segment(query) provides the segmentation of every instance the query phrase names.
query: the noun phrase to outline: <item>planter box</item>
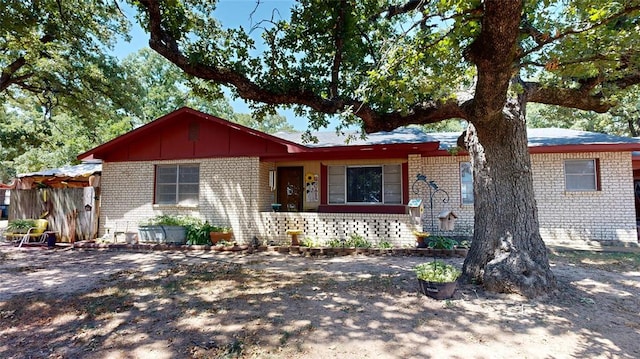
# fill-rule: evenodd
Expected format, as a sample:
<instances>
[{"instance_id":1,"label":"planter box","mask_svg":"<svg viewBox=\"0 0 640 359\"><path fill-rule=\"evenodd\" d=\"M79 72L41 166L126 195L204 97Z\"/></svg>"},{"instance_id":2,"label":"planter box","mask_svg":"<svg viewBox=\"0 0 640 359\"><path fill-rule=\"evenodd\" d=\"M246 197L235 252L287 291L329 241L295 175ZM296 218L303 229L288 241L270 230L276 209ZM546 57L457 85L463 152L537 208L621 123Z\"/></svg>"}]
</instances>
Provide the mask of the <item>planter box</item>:
<instances>
[{"instance_id":1,"label":"planter box","mask_svg":"<svg viewBox=\"0 0 640 359\"><path fill-rule=\"evenodd\" d=\"M186 228L181 226L140 226L138 230L141 242L148 242L162 244L170 243L177 244L184 244L186 241Z\"/></svg>"},{"instance_id":2,"label":"planter box","mask_svg":"<svg viewBox=\"0 0 640 359\"><path fill-rule=\"evenodd\" d=\"M447 299L452 297L457 285L457 282L448 282L442 283L425 281L421 279L418 279L419 284L419 288L422 293L432 298L439 300Z\"/></svg>"},{"instance_id":3,"label":"planter box","mask_svg":"<svg viewBox=\"0 0 640 359\"><path fill-rule=\"evenodd\" d=\"M164 243L183 244L187 243L186 242L186 228L182 226L161 226L165 233Z\"/></svg>"},{"instance_id":4,"label":"planter box","mask_svg":"<svg viewBox=\"0 0 640 359\"><path fill-rule=\"evenodd\" d=\"M140 242L159 243L160 239L164 237L164 233L161 226L138 226L138 230L140 237Z\"/></svg>"}]
</instances>

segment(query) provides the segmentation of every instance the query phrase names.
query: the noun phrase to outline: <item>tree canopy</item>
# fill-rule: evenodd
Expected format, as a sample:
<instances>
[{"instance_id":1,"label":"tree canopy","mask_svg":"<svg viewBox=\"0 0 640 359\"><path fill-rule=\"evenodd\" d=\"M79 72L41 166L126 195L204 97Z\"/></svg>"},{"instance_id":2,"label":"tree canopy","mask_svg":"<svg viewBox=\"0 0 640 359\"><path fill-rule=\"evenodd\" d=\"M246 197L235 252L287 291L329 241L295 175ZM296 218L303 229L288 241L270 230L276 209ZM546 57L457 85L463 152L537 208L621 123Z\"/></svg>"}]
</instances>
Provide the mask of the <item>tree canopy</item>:
<instances>
[{"instance_id":1,"label":"tree canopy","mask_svg":"<svg viewBox=\"0 0 640 359\"><path fill-rule=\"evenodd\" d=\"M214 12L215 2L183 1L169 2L145 0L139 2L144 14L143 25L151 31L151 47L193 76L234 87L238 96L268 105L292 105L303 111L311 109L319 113L346 113L359 117L369 133L412 123L434 122L453 117L472 119L473 107L463 90L469 89L477 91L483 80L479 66L489 66L486 70L505 75L502 91L489 90L503 100L512 78L522 79L514 90L526 92L527 101L605 112L614 104L620 91L638 83L637 54L635 50L638 3L633 2L587 1L554 2L550 1L409 1L405 3L370 1L299 1L291 9L291 19L265 19L262 36L266 48L260 56L251 56L256 40L244 29L225 29L216 18L201 15ZM499 50L509 54L499 69L495 54L487 54L488 45L501 45ZM269 6L257 1L255 6ZM489 12L494 6L501 9ZM503 32L490 32L494 28Z\"/></svg>"},{"instance_id":2,"label":"tree canopy","mask_svg":"<svg viewBox=\"0 0 640 359\"><path fill-rule=\"evenodd\" d=\"M135 96L129 96L135 90L135 83L128 80L114 57L108 55L108 51L119 38L128 37L129 23L121 13L116 2L89 2L77 0L62 1L50 0L29 1L17 0L3 1L3 9L0 15L0 26L4 32L0 40L0 96L6 101L7 97L17 101L35 98L47 109L55 107L72 110L76 116L95 119L99 115L107 116L118 109L132 109Z\"/></svg>"},{"instance_id":3,"label":"tree canopy","mask_svg":"<svg viewBox=\"0 0 640 359\"><path fill-rule=\"evenodd\" d=\"M279 18L276 10L271 17L255 21L253 29L225 28L215 16L216 1L181 0L171 1L141 0L136 2L141 12L141 23L150 35L150 47L191 75L206 81L232 87L235 94L268 110L281 105L294 107L298 113L308 115L312 129L326 125L326 114L340 114L345 124L359 122L366 132L384 131L410 124L427 124L453 118L464 119L470 124L460 141L469 152L474 170L475 214L473 243L464 267L464 278L482 283L490 290L519 293L532 297L548 292L556 284L539 232L526 136L526 103L537 103L604 113L640 81L638 43L640 1L573 0L565 1L539 0L408 0L404 1L354 0L325 1L301 0L292 5L290 18ZM265 2L255 1L255 7L270 6Z\"/></svg>"}]
</instances>

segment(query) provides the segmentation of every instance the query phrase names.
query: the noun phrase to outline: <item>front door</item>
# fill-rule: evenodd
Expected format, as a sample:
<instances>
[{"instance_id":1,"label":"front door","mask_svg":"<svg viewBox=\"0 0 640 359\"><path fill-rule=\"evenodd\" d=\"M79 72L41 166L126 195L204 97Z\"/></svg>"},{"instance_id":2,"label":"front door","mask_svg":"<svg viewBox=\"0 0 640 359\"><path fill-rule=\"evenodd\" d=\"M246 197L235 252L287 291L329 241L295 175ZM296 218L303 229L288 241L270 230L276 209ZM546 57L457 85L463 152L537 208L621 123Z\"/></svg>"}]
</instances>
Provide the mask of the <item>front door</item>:
<instances>
[{"instance_id":1,"label":"front door","mask_svg":"<svg viewBox=\"0 0 640 359\"><path fill-rule=\"evenodd\" d=\"M281 205L280 210L284 212L295 212L302 211L303 207L303 167L279 167L277 170L277 195L278 201Z\"/></svg>"}]
</instances>

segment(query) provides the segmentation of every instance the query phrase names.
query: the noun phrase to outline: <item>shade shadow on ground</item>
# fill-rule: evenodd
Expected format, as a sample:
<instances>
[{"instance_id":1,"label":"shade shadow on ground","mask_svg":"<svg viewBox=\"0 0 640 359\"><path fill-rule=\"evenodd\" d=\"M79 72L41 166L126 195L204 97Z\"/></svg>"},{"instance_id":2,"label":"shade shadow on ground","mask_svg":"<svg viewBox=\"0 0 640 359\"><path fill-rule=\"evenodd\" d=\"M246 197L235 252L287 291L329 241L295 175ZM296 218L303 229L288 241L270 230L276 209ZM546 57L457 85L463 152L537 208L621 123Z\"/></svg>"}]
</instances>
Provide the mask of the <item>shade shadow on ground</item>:
<instances>
[{"instance_id":1,"label":"shade shadow on ground","mask_svg":"<svg viewBox=\"0 0 640 359\"><path fill-rule=\"evenodd\" d=\"M618 273L580 266L560 259L552 265L561 285L559 292L547 298L529 301L517 296L485 293L479 286L460 287L451 301L436 301L419 294L412 267L430 258L402 257L343 257L310 259L272 253L245 255L173 252L165 253L139 253L96 251L19 251L3 247L0 259L0 276L3 284L0 293L0 357L170 358L185 357L336 358L415 358L446 357L455 358L638 357L639 272ZM460 266L462 259L447 259Z\"/></svg>"}]
</instances>

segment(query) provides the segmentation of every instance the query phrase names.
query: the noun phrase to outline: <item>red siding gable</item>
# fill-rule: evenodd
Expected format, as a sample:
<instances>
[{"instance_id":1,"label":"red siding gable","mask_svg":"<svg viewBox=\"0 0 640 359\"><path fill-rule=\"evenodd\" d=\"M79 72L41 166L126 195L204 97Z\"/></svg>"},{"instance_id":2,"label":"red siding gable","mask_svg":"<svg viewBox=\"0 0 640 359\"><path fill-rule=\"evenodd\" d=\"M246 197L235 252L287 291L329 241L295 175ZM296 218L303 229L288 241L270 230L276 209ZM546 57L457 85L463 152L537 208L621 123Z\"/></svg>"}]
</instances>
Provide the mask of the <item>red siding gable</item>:
<instances>
[{"instance_id":1,"label":"red siding gable","mask_svg":"<svg viewBox=\"0 0 640 359\"><path fill-rule=\"evenodd\" d=\"M200 158L246 156L281 155L288 154L291 146L296 145L269 135L187 108L183 108L104 144L79 156L80 159L90 157L101 159L108 162L162 160L170 160Z\"/></svg>"}]
</instances>

